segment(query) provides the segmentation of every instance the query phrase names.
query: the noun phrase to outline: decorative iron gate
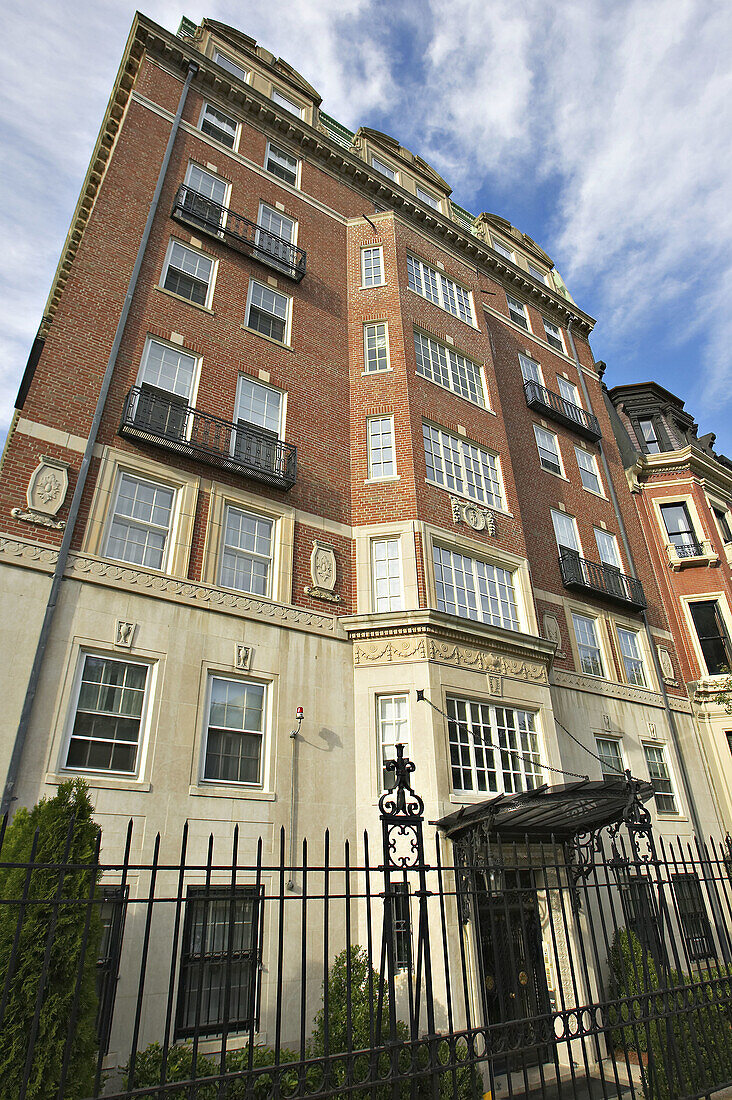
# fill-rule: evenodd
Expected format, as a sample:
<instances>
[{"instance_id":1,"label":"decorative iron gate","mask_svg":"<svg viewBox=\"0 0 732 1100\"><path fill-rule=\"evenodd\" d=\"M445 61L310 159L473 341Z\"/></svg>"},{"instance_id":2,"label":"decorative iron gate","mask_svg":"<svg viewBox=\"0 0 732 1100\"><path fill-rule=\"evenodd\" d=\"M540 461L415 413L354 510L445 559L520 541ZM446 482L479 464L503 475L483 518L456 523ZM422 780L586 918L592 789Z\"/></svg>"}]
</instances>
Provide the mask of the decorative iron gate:
<instances>
[{"instance_id":1,"label":"decorative iron gate","mask_svg":"<svg viewBox=\"0 0 732 1100\"><path fill-rule=\"evenodd\" d=\"M121 858L82 866L36 859L37 844L25 862L0 863L0 883L16 885L0 899L0 1036L19 1022L8 1015L27 1005L27 1051L12 1098L79 1096L67 1079L70 1054L79 1040L90 964L97 964L97 1051L90 1096L121 1100L142 1096L186 1100L352 1096L362 1100L465 1100L475 1097L670 1099L703 1097L732 1082L732 861L729 842L656 844L637 786L628 778L621 814L590 834L548 838L535 831L506 838L494 815L452 817L439 833L425 837L424 806L410 784L414 766L397 746L394 789L382 796L380 850L375 854L365 833L357 850L347 841L337 853L327 832L317 849L305 842L296 866L287 862L284 830L273 859L259 840L252 859L235 827L230 845L184 833L174 857L167 837L157 837L150 862L134 861L132 822ZM62 1054L53 1078L39 1094L36 1068L58 953L69 943L57 937L72 912L80 924L77 954L64 960L74 988ZM37 990L18 991L24 926L31 912L42 913L45 936ZM503 821L524 814L527 801L502 802ZM548 813L538 794L530 805Z\"/></svg>"}]
</instances>

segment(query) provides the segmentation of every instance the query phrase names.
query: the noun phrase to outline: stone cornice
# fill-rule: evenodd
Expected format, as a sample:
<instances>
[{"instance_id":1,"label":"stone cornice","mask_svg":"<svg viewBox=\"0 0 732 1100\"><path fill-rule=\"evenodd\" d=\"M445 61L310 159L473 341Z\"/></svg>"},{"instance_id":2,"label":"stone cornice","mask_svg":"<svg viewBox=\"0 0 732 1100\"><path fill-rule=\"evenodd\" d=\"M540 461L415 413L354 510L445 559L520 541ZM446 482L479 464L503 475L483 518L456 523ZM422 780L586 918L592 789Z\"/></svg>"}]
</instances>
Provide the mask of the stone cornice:
<instances>
[{"instance_id":1,"label":"stone cornice","mask_svg":"<svg viewBox=\"0 0 732 1100\"><path fill-rule=\"evenodd\" d=\"M664 699L661 693L577 673L555 669L551 675L552 686L590 693L602 697L631 701L660 709L665 709ZM669 695L669 702L673 710L690 714L691 708L688 700L682 697Z\"/></svg>"},{"instance_id":2,"label":"stone cornice","mask_svg":"<svg viewBox=\"0 0 732 1100\"><path fill-rule=\"evenodd\" d=\"M654 474L666 472L678 472L688 468L689 473L714 483L725 493L732 495L732 471L702 450L690 444L679 450L650 455L640 454L632 471L635 477L641 481Z\"/></svg>"}]
</instances>

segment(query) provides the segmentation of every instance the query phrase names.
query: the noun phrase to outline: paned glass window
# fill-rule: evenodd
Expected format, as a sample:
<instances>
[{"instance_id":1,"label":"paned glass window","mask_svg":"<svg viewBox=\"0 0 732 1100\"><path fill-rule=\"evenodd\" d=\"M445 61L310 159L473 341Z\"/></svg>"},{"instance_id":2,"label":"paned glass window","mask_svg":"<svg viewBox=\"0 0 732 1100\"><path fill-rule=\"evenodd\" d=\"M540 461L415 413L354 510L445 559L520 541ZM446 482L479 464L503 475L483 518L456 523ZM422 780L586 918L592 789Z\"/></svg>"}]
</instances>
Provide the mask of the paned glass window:
<instances>
[{"instance_id":1,"label":"paned glass window","mask_svg":"<svg viewBox=\"0 0 732 1100\"><path fill-rule=\"evenodd\" d=\"M265 169L294 187L298 187L298 180L300 160L269 141L266 148Z\"/></svg>"},{"instance_id":2,"label":"paned glass window","mask_svg":"<svg viewBox=\"0 0 732 1100\"><path fill-rule=\"evenodd\" d=\"M383 254L381 246L374 246L361 249L362 283L363 287L370 287L384 284Z\"/></svg>"},{"instance_id":3,"label":"paned glass window","mask_svg":"<svg viewBox=\"0 0 732 1100\"><path fill-rule=\"evenodd\" d=\"M289 318L291 299L252 279L250 284L247 326L280 343L287 343L289 336Z\"/></svg>"},{"instance_id":4,"label":"paned glass window","mask_svg":"<svg viewBox=\"0 0 732 1100\"><path fill-rule=\"evenodd\" d=\"M293 100L277 89L273 87L271 94L271 99L280 106L300 118L304 118L304 108Z\"/></svg>"},{"instance_id":5,"label":"paned glass window","mask_svg":"<svg viewBox=\"0 0 732 1100\"><path fill-rule=\"evenodd\" d=\"M454 791L469 791L494 794L513 794L535 789L543 782L539 751L539 741L533 712L496 706L463 698L447 696L447 706L452 782Z\"/></svg>"},{"instance_id":6,"label":"paned glass window","mask_svg":"<svg viewBox=\"0 0 732 1100\"><path fill-rule=\"evenodd\" d=\"M654 454L661 453L662 449L658 433L653 418L639 420L638 423L640 434L640 442L643 450L649 454Z\"/></svg>"},{"instance_id":7,"label":"paned glass window","mask_svg":"<svg viewBox=\"0 0 732 1100\"><path fill-rule=\"evenodd\" d=\"M560 551L567 549L580 553L580 544L577 526L575 518L563 512L552 509L551 514L554 529L558 547Z\"/></svg>"},{"instance_id":8,"label":"paned glass window","mask_svg":"<svg viewBox=\"0 0 732 1100\"><path fill-rule=\"evenodd\" d=\"M204 780L262 785L262 751L265 715L265 686L260 684L211 675L204 769Z\"/></svg>"},{"instance_id":9,"label":"paned glass window","mask_svg":"<svg viewBox=\"0 0 732 1100\"><path fill-rule=\"evenodd\" d=\"M619 570L621 569L621 564L616 537L612 534L600 528L594 528L595 535L600 561L604 564Z\"/></svg>"},{"instance_id":10,"label":"paned glass window","mask_svg":"<svg viewBox=\"0 0 732 1100\"><path fill-rule=\"evenodd\" d=\"M257 381L246 375L239 375L235 419L260 427L272 435L279 436L281 424L282 392Z\"/></svg>"},{"instance_id":11,"label":"paned glass window","mask_svg":"<svg viewBox=\"0 0 732 1100\"><path fill-rule=\"evenodd\" d=\"M603 677L605 675L597 633L596 623L594 619L573 613L572 617L580 663L580 669L584 674Z\"/></svg>"},{"instance_id":12,"label":"paned glass window","mask_svg":"<svg viewBox=\"0 0 732 1100\"><path fill-rule=\"evenodd\" d=\"M520 630L512 574L507 570L435 545L433 549L437 609L447 613L485 622L512 630Z\"/></svg>"},{"instance_id":13,"label":"paned glass window","mask_svg":"<svg viewBox=\"0 0 732 1100\"><path fill-rule=\"evenodd\" d=\"M138 378L138 386L148 386L173 394L188 401L192 393L197 364L196 357L180 349L149 338L144 351Z\"/></svg>"},{"instance_id":14,"label":"paned glass window","mask_svg":"<svg viewBox=\"0 0 732 1100\"><path fill-rule=\"evenodd\" d=\"M618 627L617 631L621 653L625 671L625 675L628 683L643 687L646 686L646 680L642 655L640 649L637 632Z\"/></svg>"},{"instance_id":15,"label":"paned glass window","mask_svg":"<svg viewBox=\"0 0 732 1100\"><path fill-rule=\"evenodd\" d=\"M184 205L188 219L199 221L202 227L215 233L225 222L225 211L228 188L226 181L194 164L189 164L186 175L185 184L189 190L185 194Z\"/></svg>"},{"instance_id":16,"label":"paned glass window","mask_svg":"<svg viewBox=\"0 0 732 1100\"><path fill-rule=\"evenodd\" d=\"M728 510L724 508L713 507L713 511L717 521L724 543L727 544L732 543L732 528L730 527Z\"/></svg>"},{"instance_id":17,"label":"paned glass window","mask_svg":"<svg viewBox=\"0 0 732 1100\"><path fill-rule=\"evenodd\" d=\"M390 790L395 786L395 770L385 768L386 762L396 759L396 744L405 745L404 755L408 757L410 744L408 698L407 694L380 695L377 699L377 716L379 731L380 758L382 770L382 790Z\"/></svg>"},{"instance_id":18,"label":"paned glass window","mask_svg":"<svg viewBox=\"0 0 732 1100\"><path fill-rule=\"evenodd\" d=\"M440 210L440 201L436 196L418 186L417 185L416 190L417 197L422 201L434 209Z\"/></svg>"},{"instance_id":19,"label":"paned glass window","mask_svg":"<svg viewBox=\"0 0 732 1100\"><path fill-rule=\"evenodd\" d=\"M163 288L200 305L208 306L213 268L213 259L183 245L179 241L172 240L169 245L163 270L162 282Z\"/></svg>"},{"instance_id":20,"label":"paned glass window","mask_svg":"<svg viewBox=\"0 0 732 1100\"><path fill-rule=\"evenodd\" d=\"M389 364L387 326L386 322L364 323L364 368L366 372L371 373L388 370Z\"/></svg>"},{"instance_id":21,"label":"paned glass window","mask_svg":"<svg viewBox=\"0 0 732 1100\"><path fill-rule=\"evenodd\" d=\"M535 424L534 430L541 467L550 472L562 476L562 467L557 435Z\"/></svg>"},{"instance_id":22,"label":"paned glass window","mask_svg":"<svg viewBox=\"0 0 732 1100\"><path fill-rule=\"evenodd\" d=\"M481 368L478 364L463 356L452 348L415 329L414 340L417 373L437 384L483 407L486 405Z\"/></svg>"},{"instance_id":23,"label":"paned glass window","mask_svg":"<svg viewBox=\"0 0 732 1100\"><path fill-rule=\"evenodd\" d=\"M64 766L71 769L133 774L137 771L148 670L149 666L86 654L84 658L75 711L74 721Z\"/></svg>"},{"instance_id":24,"label":"paned glass window","mask_svg":"<svg viewBox=\"0 0 732 1100\"><path fill-rule=\"evenodd\" d=\"M603 495L597 467L597 462L594 455L575 445L575 452L580 473L582 484L585 489L599 495Z\"/></svg>"},{"instance_id":25,"label":"paned glass window","mask_svg":"<svg viewBox=\"0 0 732 1100\"><path fill-rule=\"evenodd\" d=\"M701 555L701 549L686 504L682 502L678 503L661 504L660 509L669 539L680 558Z\"/></svg>"},{"instance_id":26,"label":"paned glass window","mask_svg":"<svg viewBox=\"0 0 732 1100\"><path fill-rule=\"evenodd\" d=\"M373 607L376 612L401 610L403 606L401 563L399 539L374 539L371 544L373 588Z\"/></svg>"},{"instance_id":27,"label":"paned glass window","mask_svg":"<svg viewBox=\"0 0 732 1100\"><path fill-rule=\"evenodd\" d=\"M561 329L543 317L543 323L547 342L555 349L564 353L565 349Z\"/></svg>"},{"instance_id":28,"label":"paned glass window","mask_svg":"<svg viewBox=\"0 0 732 1100\"><path fill-rule=\"evenodd\" d=\"M526 330L530 331L526 306L510 295L506 295L510 319Z\"/></svg>"},{"instance_id":29,"label":"paned glass window","mask_svg":"<svg viewBox=\"0 0 732 1100\"><path fill-rule=\"evenodd\" d=\"M378 158L372 155L371 164L374 169L394 182L398 180L398 176L397 172Z\"/></svg>"},{"instance_id":30,"label":"paned glass window","mask_svg":"<svg viewBox=\"0 0 732 1100\"><path fill-rule=\"evenodd\" d=\"M214 51L214 62L224 69L247 84L250 76L249 72L229 59L228 57L218 51Z\"/></svg>"},{"instance_id":31,"label":"paned glass window","mask_svg":"<svg viewBox=\"0 0 732 1100\"><path fill-rule=\"evenodd\" d=\"M460 285L409 253L407 257L408 279L408 286L417 293L472 326L477 328L474 317L471 293Z\"/></svg>"},{"instance_id":32,"label":"paned glass window","mask_svg":"<svg viewBox=\"0 0 732 1100\"><path fill-rule=\"evenodd\" d=\"M162 569L170 531L175 492L172 488L139 478L127 473L119 472L117 479L113 508L105 546L104 556L153 569Z\"/></svg>"},{"instance_id":33,"label":"paned glass window","mask_svg":"<svg viewBox=\"0 0 732 1100\"><path fill-rule=\"evenodd\" d=\"M260 596L269 596L271 591L271 572L273 548L273 521L262 516L227 505L225 514L220 573L220 582L223 586Z\"/></svg>"},{"instance_id":34,"label":"paned glass window","mask_svg":"<svg viewBox=\"0 0 732 1100\"><path fill-rule=\"evenodd\" d=\"M260 203L257 223L259 227L256 234L256 245L260 253L264 253L269 260L277 261L286 273L294 273L293 263L294 257L294 251L291 245L295 242L296 223L294 219L271 207L264 203Z\"/></svg>"},{"instance_id":35,"label":"paned glass window","mask_svg":"<svg viewBox=\"0 0 732 1100\"><path fill-rule=\"evenodd\" d=\"M394 425L392 417L368 418L368 463L369 479L392 477L396 475L396 466L394 450Z\"/></svg>"},{"instance_id":36,"label":"paned glass window","mask_svg":"<svg viewBox=\"0 0 732 1100\"><path fill-rule=\"evenodd\" d=\"M515 255L513 251L505 245L496 239L492 237L492 248L501 256L515 263Z\"/></svg>"},{"instance_id":37,"label":"paned glass window","mask_svg":"<svg viewBox=\"0 0 732 1100\"><path fill-rule=\"evenodd\" d=\"M497 508L503 508L503 494L501 484L500 466L498 457L468 441L428 424L423 424L427 479L452 491L463 494L473 499Z\"/></svg>"},{"instance_id":38,"label":"paned glass window","mask_svg":"<svg viewBox=\"0 0 732 1100\"><path fill-rule=\"evenodd\" d=\"M540 365L526 354L519 353L519 359L522 375L525 381L532 381L543 387L544 383Z\"/></svg>"},{"instance_id":39,"label":"paned glass window","mask_svg":"<svg viewBox=\"0 0 732 1100\"><path fill-rule=\"evenodd\" d=\"M232 149L235 147L238 125L236 121L210 104L204 104L199 123L200 130Z\"/></svg>"},{"instance_id":40,"label":"paned glass window","mask_svg":"<svg viewBox=\"0 0 732 1100\"><path fill-rule=\"evenodd\" d=\"M597 754L600 758L602 775L603 779L616 779L624 777L624 764L618 739L595 737Z\"/></svg>"},{"instance_id":41,"label":"paned glass window","mask_svg":"<svg viewBox=\"0 0 732 1100\"><path fill-rule=\"evenodd\" d=\"M672 814L678 814L676 798L666 757L665 747L661 745L644 745L644 752L651 782L653 786L656 806L659 813Z\"/></svg>"},{"instance_id":42,"label":"paned glass window","mask_svg":"<svg viewBox=\"0 0 732 1100\"><path fill-rule=\"evenodd\" d=\"M714 956L714 942L699 878L695 873L672 874L671 880L678 915L689 959L696 960Z\"/></svg>"},{"instance_id":43,"label":"paned glass window","mask_svg":"<svg viewBox=\"0 0 732 1100\"><path fill-rule=\"evenodd\" d=\"M529 263L528 266L529 274L535 279L547 285L548 281L547 276L540 270Z\"/></svg>"},{"instance_id":44,"label":"paned glass window","mask_svg":"<svg viewBox=\"0 0 732 1100\"><path fill-rule=\"evenodd\" d=\"M581 404L577 387L573 383L558 375L557 381L560 394L564 400L577 407L581 407Z\"/></svg>"},{"instance_id":45,"label":"paned glass window","mask_svg":"<svg viewBox=\"0 0 732 1100\"><path fill-rule=\"evenodd\" d=\"M709 676L729 674L732 669L732 650L724 621L717 600L704 600L689 602L689 608L707 669Z\"/></svg>"}]
</instances>

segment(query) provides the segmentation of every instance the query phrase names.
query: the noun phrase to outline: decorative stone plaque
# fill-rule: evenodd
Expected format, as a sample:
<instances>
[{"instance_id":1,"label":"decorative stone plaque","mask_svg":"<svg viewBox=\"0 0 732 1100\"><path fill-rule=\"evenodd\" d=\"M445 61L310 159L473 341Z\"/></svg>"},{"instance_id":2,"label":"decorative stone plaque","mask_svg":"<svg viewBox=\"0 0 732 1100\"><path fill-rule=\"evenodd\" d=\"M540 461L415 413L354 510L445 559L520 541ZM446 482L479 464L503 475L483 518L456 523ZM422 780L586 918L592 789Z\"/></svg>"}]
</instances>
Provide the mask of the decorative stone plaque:
<instances>
[{"instance_id":1,"label":"decorative stone plaque","mask_svg":"<svg viewBox=\"0 0 732 1100\"><path fill-rule=\"evenodd\" d=\"M657 650L658 651L659 661L664 681L671 684L676 684L676 679L669 651L664 647L659 646Z\"/></svg>"},{"instance_id":2,"label":"decorative stone plaque","mask_svg":"<svg viewBox=\"0 0 732 1100\"><path fill-rule=\"evenodd\" d=\"M117 620L115 630L115 636L114 643L115 647L120 647L129 649L131 648L137 624L135 623Z\"/></svg>"},{"instance_id":3,"label":"decorative stone plaque","mask_svg":"<svg viewBox=\"0 0 732 1100\"><path fill-rule=\"evenodd\" d=\"M544 638L556 644L557 648L557 656L561 658L565 656L561 648L561 633L557 616L549 612L544 612L542 621Z\"/></svg>"},{"instance_id":4,"label":"decorative stone plaque","mask_svg":"<svg viewBox=\"0 0 732 1100\"><path fill-rule=\"evenodd\" d=\"M476 531L483 531L490 536L496 536L496 521L493 512L456 497L450 497L451 502L453 519L456 524L464 523Z\"/></svg>"},{"instance_id":5,"label":"decorative stone plaque","mask_svg":"<svg viewBox=\"0 0 732 1100\"><path fill-rule=\"evenodd\" d=\"M61 529L65 527L64 521L58 521L53 518L64 503L68 489L68 464L61 460L41 455L39 464L31 474L26 493L28 508L27 512L17 507L11 510L11 514L16 518L39 525Z\"/></svg>"},{"instance_id":6,"label":"decorative stone plaque","mask_svg":"<svg viewBox=\"0 0 732 1100\"><path fill-rule=\"evenodd\" d=\"M332 602L340 602L340 597L333 592L337 579L337 570L335 554L333 546L314 539L312 543L313 548L310 559L312 586L305 586L304 590L307 595Z\"/></svg>"},{"instance_id":7,"label":"decorative stone plaque","mask_svg":"<svg viewBox=\"0 0 732 1100\"><path fill-rule=\"evenodd\" d=\"M237 670L248 671L250 670L253 652L253 647L243 644L235 643L235 659L234 663Z\"/></svg>"}]
</instances>

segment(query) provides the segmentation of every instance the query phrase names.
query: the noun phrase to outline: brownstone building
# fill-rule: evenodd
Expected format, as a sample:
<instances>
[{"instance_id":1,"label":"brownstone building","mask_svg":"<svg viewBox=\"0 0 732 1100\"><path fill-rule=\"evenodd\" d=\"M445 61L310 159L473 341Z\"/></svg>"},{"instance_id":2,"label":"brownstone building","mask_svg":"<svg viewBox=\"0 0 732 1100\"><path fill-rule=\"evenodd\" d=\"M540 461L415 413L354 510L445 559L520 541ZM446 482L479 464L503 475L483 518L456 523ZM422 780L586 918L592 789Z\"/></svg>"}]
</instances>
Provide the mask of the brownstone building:
<instances>
[{"instance_id":1,"label":"brownstone building","mask_svg":"<svg viewBox=\"0 0 732 1100\"><path fill-rule=\"evenodd\" d=\"M209 20L172 35L143 16L136 17L22 384L2 464L0 590L7 669L1 761L10 774L5 796L30 804L68 776L82 774L90 785L108 850L120 845L129 816L141 823L143 836L177 837L188 818L192 857L238 822L243 860L261 837L270 852L279 827L314 837L327 825L353 838L375 818L385 756L406 742L430 820L507 795L574 783L585 794L629 771L654 787L653 815L661 834L719 829L684 684L691 655L677 646L662 605L662 577L644 542L589 341L594 321L575 304L544 250L495 214L471 215L452 200L449 183L395 139L365 127L352 134L324 112L317 91L286 63L240 32ZM265 1020L271 991L264 979L260 1007ZM299 737L290 736L299 706L305 712ZM153 1012L144 1035L157 1035Z\"/></svg>"}]
</instances>

